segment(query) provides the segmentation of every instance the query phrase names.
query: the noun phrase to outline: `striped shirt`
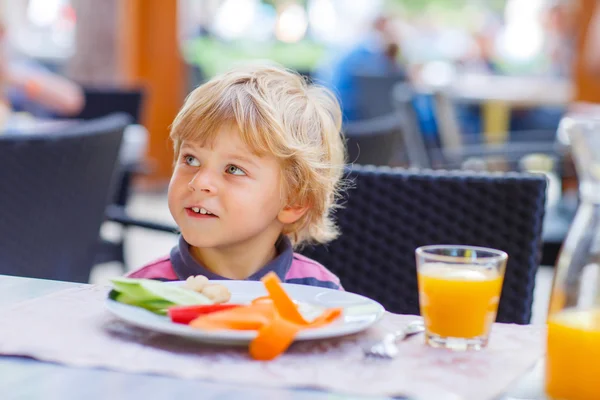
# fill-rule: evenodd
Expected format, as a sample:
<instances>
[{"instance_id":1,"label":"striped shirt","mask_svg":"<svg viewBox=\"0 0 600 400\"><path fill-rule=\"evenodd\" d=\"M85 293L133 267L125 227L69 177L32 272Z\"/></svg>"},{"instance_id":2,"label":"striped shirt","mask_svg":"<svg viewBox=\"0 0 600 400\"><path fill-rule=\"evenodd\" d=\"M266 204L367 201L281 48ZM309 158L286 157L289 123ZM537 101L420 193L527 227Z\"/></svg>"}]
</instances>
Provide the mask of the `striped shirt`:
<instances>
[{"instance_id":1,"label":"striped shirt","mask_svg":"<svg viewBox=\"0 0 600 400\"><path fill-rule=\"evenodd\" d=\"M286 283L300 284L314 286L343 290L338 277L317 262L299 254L293 252L291 243L287 237L281 236L276 245L277 253L276 257L247 279L257 281L271 271L275 272L282 281ZM164 257L130 273L126 276L133 278L141 278L167 280L185 280L190 276L203 275L212 280L224 280L228 279L214 273L195 260L190 252L190 245L180 236L178 245L172 249L169 256Z\"/></svg>"}]
</instances>

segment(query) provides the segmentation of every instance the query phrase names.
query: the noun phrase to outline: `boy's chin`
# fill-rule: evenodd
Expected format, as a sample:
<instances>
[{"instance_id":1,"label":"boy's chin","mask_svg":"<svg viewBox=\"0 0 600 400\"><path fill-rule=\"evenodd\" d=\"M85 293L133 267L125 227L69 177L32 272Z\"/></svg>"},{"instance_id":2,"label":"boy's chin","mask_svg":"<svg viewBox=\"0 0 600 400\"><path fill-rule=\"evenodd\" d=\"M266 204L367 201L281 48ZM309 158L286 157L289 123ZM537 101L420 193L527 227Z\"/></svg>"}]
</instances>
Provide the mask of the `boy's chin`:
<instances>
[{"instance_id":1,"label":"boy's chin","mask_svg":"<svg viewBox=\"0 0 600 400\"><path fill-rule=\"evenodd\" d=\"M210 249L208 248L225 248L232 245L236 243L235 239L228 235L224 237L214 232L211 234L207 233L189 232L187 233L185 229L181 231L182 238L192 247L203 249L202 248Z\"/></svg>"},{"instance_id":2,"label":"boy's chin","mask_svg":"<svg viewBox=\"0 0 600 400\"><path fill-rule=\"evenodd\" d=\"M198 248L208 248L217 247L223 244L218 238L207 235L190 234L186 235L185 232L182 232L182 235L185 241L191 246Z\"/></svg>"}]
</instances>

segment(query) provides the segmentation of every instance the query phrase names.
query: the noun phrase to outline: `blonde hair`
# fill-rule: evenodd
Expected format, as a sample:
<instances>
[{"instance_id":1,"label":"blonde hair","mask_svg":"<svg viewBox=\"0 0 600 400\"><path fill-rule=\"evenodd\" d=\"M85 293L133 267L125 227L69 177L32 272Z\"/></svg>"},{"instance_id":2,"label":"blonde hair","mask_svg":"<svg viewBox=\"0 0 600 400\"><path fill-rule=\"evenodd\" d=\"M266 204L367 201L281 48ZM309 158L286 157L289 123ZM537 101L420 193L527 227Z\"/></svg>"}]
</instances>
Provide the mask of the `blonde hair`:
<instances>
[{"instance_id":1,"label":"blonde hair","mask_svg":"<svg viewBox=\"0 0 600 400\"><path fill-rule=\"evenodd\" d=\"M170 134L177 159L183 141L197 141L203 144L214 139L223 125L230 123L238 128L242 141L258 156L271 155L277 158L281 164L285 201L288 206L308 207L308 211L296 222L284 227L283 234L288 235L294 247L306 243L325 243L336 238L339 233L331 218L341 186L346 153L341 128L341 110L335 96L326 89L308 83L296 73L274 65L249 65L235 69L212 79L191 92L173 123Z\"/></svg>"}]
</instances>

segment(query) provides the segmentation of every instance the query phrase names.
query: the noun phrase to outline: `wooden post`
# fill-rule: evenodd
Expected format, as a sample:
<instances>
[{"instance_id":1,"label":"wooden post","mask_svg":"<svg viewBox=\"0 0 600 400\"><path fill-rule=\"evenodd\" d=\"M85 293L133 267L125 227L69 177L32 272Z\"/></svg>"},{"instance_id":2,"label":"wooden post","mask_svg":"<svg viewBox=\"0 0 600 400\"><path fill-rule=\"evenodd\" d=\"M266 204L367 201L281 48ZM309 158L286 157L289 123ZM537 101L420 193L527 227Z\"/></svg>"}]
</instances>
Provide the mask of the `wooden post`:
<instances>
[{"instance_id":1,"label":"wooden post","mask_svg":"<svg viewBox=\"0 0 600 400\"><path fill-rule=\"evenodd\" d=\"M588 42L590 39L590 30L591 24L596 13L600 12L600 5L598 0L579 0L578 8L576 14L576 26L580 27L577 39L573 75L573 79L575 87L575 102L600 103L600 71L594 71L589 64L590 57L588 53L590 49ZM595 51L600 51L596 48Z\"/></svg>"},{"instance_id":2,"label":"wooden post","mask_svg":"<svg viewBox=\"0 0 600 400\"><path fill-rule=\"evenodd\" d=\"M125 85L142 86L146 92L142 122L149 132L149 148L147 157L152 167L151 176L144 182L153 187L162 187L167 183L171 174L172 158L172 146L169 140L169 127L182 104L185 94L185 84L186 80L184 62L179 50L177 0L120 0L119 5L118 28L118 50L119 70Z\"/></svg>"}]
</instances>

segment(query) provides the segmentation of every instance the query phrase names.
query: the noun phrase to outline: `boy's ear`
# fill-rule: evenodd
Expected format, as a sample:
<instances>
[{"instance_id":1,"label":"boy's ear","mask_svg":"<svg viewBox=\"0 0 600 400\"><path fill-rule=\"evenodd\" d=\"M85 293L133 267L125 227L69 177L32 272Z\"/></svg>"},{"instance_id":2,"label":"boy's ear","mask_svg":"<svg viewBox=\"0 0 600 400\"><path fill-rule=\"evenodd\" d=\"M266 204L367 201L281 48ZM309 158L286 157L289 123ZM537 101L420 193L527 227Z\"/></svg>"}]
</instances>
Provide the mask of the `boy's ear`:
<instances>
[{"instance_id":1,"label":"boy's ear","mask_svg":"<svg viewBox=\"0 0 600 400\"><path fill-rule=\"evenodd\" d=\"M277 217L279 221L284 224L290 224L294 223L300 219L308 210L308 206L301 206L296 205L292 206L285 206L279 213Z\"/></svg>"}]
</instances>

